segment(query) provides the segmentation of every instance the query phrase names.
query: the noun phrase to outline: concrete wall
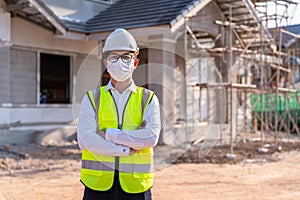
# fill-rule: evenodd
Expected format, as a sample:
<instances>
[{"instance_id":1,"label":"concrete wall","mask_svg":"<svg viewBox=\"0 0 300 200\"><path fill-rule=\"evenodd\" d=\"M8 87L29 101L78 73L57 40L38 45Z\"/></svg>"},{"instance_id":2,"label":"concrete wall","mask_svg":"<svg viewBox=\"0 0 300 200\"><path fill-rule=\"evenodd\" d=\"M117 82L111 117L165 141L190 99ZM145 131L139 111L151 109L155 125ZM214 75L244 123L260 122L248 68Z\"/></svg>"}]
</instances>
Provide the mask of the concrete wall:
<instances>
[{"instance_id":1,"label":"concrete wall","mask_svg":"<svg viewBox=\"0 0 300 200\"><path fill-rule=\"evenodd\" d=\"M15 124L19 125L41 123L56 123L69 122L73 120L72 105L38 105L37 102L38 73L39 53L44 53L70 55L72 60L71 65L71 81L73 72L75 76L86 55L98 44L95 40L94 42L72 40L56 37L53 33L38 26L16 17L12 18L7 14L0 14L0 71L0 127L7 127Z\"/></svg>"},{"instance_id":2,"label":"concrete wall","mask_svg":"<svg viewBox=\"0 0 300 200\"><path fill-rule=\"evenodd\" d=\"M10 58L11 60L10 53L10 47L0 46L0 72L1 70L0 77L0 103L10 102Z\"/></svg>"},{"instance_id":3,"label":"concrete wall","mask_svg":"<svg viewBox=\"0 0 300 200\"><path fill-rule=\"evenodd\" d=\"M37 96L37 53L33 51L28 51L15 49L11 49L11 71L10 75L11 93L11 103L24 104L34 104L38 102L36 102Z\"/></svg>"},{"instance_id":4,"label":"concrete wall","mask_svg":"<svg viewBox=\"0 0 300 200\"><path fill-rule=\"evenodd\" d=\"M186 112L186 84L187 86L186 77L186 61L184 49L185 49L184 44L184 34L182 30L182 34L177 38L176 44L175 67L175 81L174 79L175 84L174 91L177 95L177 99L175 99L175 104L176 102L175 109L175 119L177 122L182 120L186 120L187 117Z\"/></svg>"},{"instance_id":5,"label":"concrete wall","mask_svg":"<svg viewBox=\"0 0 300 200\"><path fill-rule=\"evenodd\" d=\"M175 121L175 116L174 114L176 93L175 95L174 90L175 60L175 45L176 41L174 39L168 38L169 36L155 35L149 37L150 47L148 50L148 56L149 60L148 69L148 81L150 84L150 89L156 91L158 97L162 106L163 106L166 115L166 119L172 123L176 122Z\"/></svg>"},{"instance_id":6,"label":"concrete wall","mask_svg":"<svg viewBox=\"0 0 300 200\"><path fill-rule=\"evenodd\" d=\"M1 26L0 33L0 42L10 42L11 38L11 30L10 28L11 24L10 15L9 13L5 13L2 11L1 10L1 6L0 8L0 28Z\"/></svg>"},{"instance_id":7,"label":"concrete wall","mask_svg":"<svg viewBox=\"0 0 300 200\"><path fill-rule=\"evenodd\" d=\"M206 32L214 36L217 36L219 33L219 26L213 22L216 20L222 20L222 13L220 9L215 1L213 1L210 3L204 8L197 13L196 17L190 19L189 26L190 26L192 30L197 31Z\"/></svg>"},{"instance_id":8,"label":"concrete wall","mask_svg":"<svg viewBox=\"0 0 300 200\"><path fill-rule=\"evenodd\" d=\"M179 105L178 102L180 102L181 95L180 90L175 89L176 85L176 75L178 75L180 70L176 70L176 39L174 39L174 35L149 35L148 64L148 78L149 88L155 91L159 99L160 103L161 109L162 130L159 142L160 143L172 144L176 137L176 132L174 132L174 125L179 115L177 116L176 106L186 106L184 105Z\"/></svg>"},{"instance_id":9,"label":"concrete wall","mask_svg":"<svg viewBox=\"0 0 300 200\"><path fill-rule=\"evenodd\" d=\"M203 83L207 84L212 83L216 83L216 71L213 69L216 69L216 64L212 58L207 55L207 57L202 57L190 59L189 60L186 67L186 80L188 85L186 89L187 97L186 95L187 103L187 121L206 121L215 122L217 118L216 116L220 110L218 109L219 105L216 105L218 98L216 98L216 91L212 88L205 89L201 89L195 85L199 83Z\"/></svg>"},{"instance_id":10,"label":"concrete wall","mask_svg":"<svg viewBox=\"0 0 300 200\"><path fill-rule=\"evenodd\" d=\"M85 41L73 40L56 37L53 33L38 26L34 24L28 22L22 19L16 17L11 19L11 27L12 41L13 45L17 45L19 46L36 48L40 50L55 51L64 51L70 53L82 53L86 54L96 47L97 43L96 41L90 41L92 42Z\"/></svg>"},{"instance_id":11,"label":"concrete wall","mask_svg":"<svg viewBox=\"0 0 300 200\"><path fill-rule=\"evenodd\" d=\"M73 120L73 116L72 107L68 105L58 107L57 105L49 105L45 106L45 105L38 106L22 105L18 106L10 105L0 106L0 130L4 128L4 129L25 130L31 130L36 129L37 126L42 126L42 130L49 129L55 127L59 127L63 123L67 124Z\"/></svg>"},{"instance_id":12,"label":"concrete wall","mask_svg":"<svg viewBox=\"0 0 300 200\"><path fill-rule=\"evenodd\" d=\"M10 27L11 22L10 18L10 14L6 13L3 13L0 7L0 72L1 70L0 77L0 103L9 102L10 100L10 63L11 59L10 54L10 42L11 38Z\"/></svg>"},{"instance_id":13,"label":"concrete wall","mask_svg":"<svg viewBox=\"0 0 300 200\"><path fill-rule=\"evenodd\" d=\"M39 53L46 53L71 56L72 61L71 64L71 80L76 81L76 79L72 74L76 75L83 61L89 53L96 53L90 51L94 50L97 45L97 41L82 41L66 39L57 37L51 32L31 23L19 18L12 18L11 25L12 34L11 32L12 48L11 55L13 58L11 62L10 71L11 74L6 77L11 77L10 83L11 85L11 96L10 103L27 104L35 104L37 97L37 76L37 67L39 62L38 57ZM99 60L95 61L99 63Z\"/></svg>"},{"instance_id":14,"label":"concrete wall","mask_svg":"<svg viewBox=\"0 0 300 200\"><path fill-rule=\"evenodd\" d=\"M54 106L40 106L36 107L12 107L11 110L10 119L10 123L18 123L16 122L25 123L47 123L68 122L72 120L73 118L72 111L70 107L71 106L67 106L58 108Z\"/></svg>"}]
</instances>

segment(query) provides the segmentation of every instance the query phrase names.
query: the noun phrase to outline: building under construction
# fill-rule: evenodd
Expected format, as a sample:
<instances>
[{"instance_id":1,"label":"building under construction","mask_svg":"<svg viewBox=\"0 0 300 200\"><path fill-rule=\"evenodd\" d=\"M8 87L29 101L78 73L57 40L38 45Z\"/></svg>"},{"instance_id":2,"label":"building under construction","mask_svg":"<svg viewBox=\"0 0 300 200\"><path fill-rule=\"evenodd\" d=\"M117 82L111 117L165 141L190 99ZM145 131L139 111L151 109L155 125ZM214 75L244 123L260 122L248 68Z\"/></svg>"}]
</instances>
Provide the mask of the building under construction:
<instances>
[{"instance_id":1,"label":"building under construction","mask_svg":"<svg viewBox=\"0 0 300 200\"><path fill-rule=\"evenodd\" d=\"M216 101L214 106L218 108L226 116L218 116L219 120L224 120L220 138L221 143L228 134L232 152L237 137L249 132L259 134L263 146L267 134L275 141L279 138L292 136L291 134L299 135L300 131L300 107L299 74L299 55L300 57L299 35L290 31L288 25L282 26L282 24L288 24L293 15L287 10L292 7L296 8L298 3L288 0L273 1L261 0L248 1L230 0L218 0L217 2L223 14L221 19L213 20L219 26L217 34L213 37L211 32L201 29L198 22L203 20L204 16L198 15L186 18L186 34L193 39L191 43L186 42L187 47L190 57L198 57L196 49L205 49L212 58L216 61L218 68L222 75L222 81L213 83L204 82L191 86L195 92L199 95L199 102L201 106L202 98L206 98L202 94L209 90L220 93L220 87L226 95L220 95L223 99ZM274 28L266 29L269 24L273 24ZM202 121L201 114L199 119ZM212 111L211 115L215 115Z\"/></svg>"},{"instance_id":2,"label":"building under construction","mask_svg":"<svg viewBox=\"0 0 300 200\"><path fill-rule=\"evenodd\" d=\"M187 130L184 139L202 141L196 130L201 126L207 136L222 142L229 138L233 148L237 136L247 132L258 133L263 142L266 134L279 138L282 132L287 135L300 133L300 104L299 90L300 36L287 25L292 15L288 9L292 7L297 8L297 2L290 0L208 0L138 1L130 1L130 10L126 0L65 1L61 2L49 0L6 0L1 2L0 23L1 79L3 87L0 92L0 128L14 130L35 127L58 127L73 121L72 106L76 108L86 90L95 88L100 77L103 84L107 81L108 74L104 72L105 68L99 64L102 57L101 50L105 38L113 30L120 27L128 29L136 38L140 48L140 64L144 66L135 71L134 77L138 85L143 85L156 91L162 105L162 110L164 126L162 142L168 143L177 137L174 132L183 134L182 129ZM270 12L270 3L276 11L282 12ZM265 28L271 23L276 26L271 29ZM62 14L66 10L72 14Z\"/></svg>"}]
</instances>

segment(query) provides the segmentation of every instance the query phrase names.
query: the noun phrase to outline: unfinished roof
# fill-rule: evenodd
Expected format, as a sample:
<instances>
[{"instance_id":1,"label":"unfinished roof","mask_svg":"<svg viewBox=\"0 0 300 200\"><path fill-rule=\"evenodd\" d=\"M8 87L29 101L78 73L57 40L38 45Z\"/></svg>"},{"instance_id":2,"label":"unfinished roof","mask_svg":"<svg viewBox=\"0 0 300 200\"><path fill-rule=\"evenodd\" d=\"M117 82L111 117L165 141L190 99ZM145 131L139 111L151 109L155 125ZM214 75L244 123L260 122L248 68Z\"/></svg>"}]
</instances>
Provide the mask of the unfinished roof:
<instances>
[{"instance_id":1,"label":"unfinished roof","mask_svg":"<svg viewBox=\"0 0 300 200\"><path fill-rule=\"evenodd\" d=\"M295 36L290 35L292 34L287 34L284 32L283 31L281 36L282 38L282 46L284 47L289 45L293 42L295 41ZM281 27L281 29L285 30L293 34L300 36L300 24L295 25L285 26ZM275 28L270 28L272 29L269 29L272 35L276 40L277 46L279 43L279 38L280 32L279 34L279 29ZM276 36L275 34L276 31Z\"/></svg>"},{"instance_id":2,"label":"unfinished roof","mask_svg":"<svg viewBox=\"0 0 300 200\"><path fill-rule=\"evenodd\" d=\"M128 29L133 28L145 27L163 25L170 24L173 19L177 16L181 14L194 0L173 0L169 1L163 0L142 0L144 1L136 0L120 0L108 8L85 23L77 23L68 21L64 21L65 25L71 30L81 32L91 33L100 32L110 31L120 27Z\"/></svg>"},{"instance_id":3,"label":"unfinished roof","mask_svg":"<svg viewBox=\"0 0 300 200\"><path fill-rule=\"evenodd\" d=\"M210 0L124 0L120 0L106 8L106 9L84 23L77 20L63 20L57 17L42 0L5 0L6 4L6 10L12 13L12 16L18 16L37 24L52 31L63 35L67 35L71 33L79 34L84 36L95 33L103 33L108 32L120 27L128 29L166 25L175 30L183 25L183 18L187 16L193 16L213 0ZM225 21L219 22L227 27L228 22L231 21L237 33L241 39L239 42L240 47L245 47L253 49L258 48L261 44L261 39L269 47L273 41L271 36L263 26L263 34L260 38L260 20L252 3L250 0L215 0L225 17Z\"/></svg>"},{"instance_id":4,"label":"unfinished roof","mask_svg":"<svg viewBox=\"0 0 300 200\"><path fill-rule=\"evenodd\" d=\"M243 0L216 0L223 13L228 21L227 26L231 22L240 38L239 43L239 47L247 47L250 49L256 49L261 47L262 43L269 48L270 52L274 51L274 46L271 46L274 42L272 37L268 31L265 27L261 27L260 19L254 5L251 1Z\"/></svg>"},{"instance_id":5,"label":"unfinished roof","mask_svg":"<svg viewBox=\"0 0 300 200\"><path fill-rule=\"evenodd\" d=\"M65 27L64 25L58 18L42 1L36 0L4 0L6 4L6 5L5 9L12 14L13 18L15 16L19 17L36 24L40 26L53 32L59 31L60 33L64 34L65 32Z\"/></svg>"},{"instance_id":6,"label":"unfinished roof","mask_svg":"<svg viewBox=\"0 0 300 200\"><path fill-rule=\"evenodd\" d=\"M171 25L171 22L188 11L192 7L196 4L205 0L142 0L144 1L136 0L120 0L110 6L92 18L85 22L70 19L66 20L58 18L48 6L42 0L5 0L6 4L6 11L11 12L13 16L17 16L37 24L45 28L54 32L57 30L64 34L65 31L71 31L88 34L91 33L96 33L110 31L120 27L129 29L133 28L157 26L162 25Z\"/></svg>"}]
</instances>

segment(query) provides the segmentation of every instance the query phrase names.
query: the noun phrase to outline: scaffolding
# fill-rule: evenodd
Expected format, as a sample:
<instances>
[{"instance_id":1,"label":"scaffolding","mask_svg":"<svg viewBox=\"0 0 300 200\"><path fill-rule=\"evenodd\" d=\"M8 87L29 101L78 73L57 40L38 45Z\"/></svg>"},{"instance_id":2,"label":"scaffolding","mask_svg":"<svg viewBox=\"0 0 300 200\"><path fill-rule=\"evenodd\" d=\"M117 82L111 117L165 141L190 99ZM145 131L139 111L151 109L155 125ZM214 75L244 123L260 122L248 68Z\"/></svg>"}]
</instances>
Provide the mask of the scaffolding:
<instances>
[{"instance_id":1,"label":"scaffolding","mask_svg":"<svg viewBox=\"0 0 300 200\"><path fill-rule=\"evenodd\" d=\"M266 134L276 142L281 138L286 136L290 137L293 134L300 135L300 91L297 91L294 74L299 74L299 67L300 49L295 45L286 45L283 49L283 44L289 43L287 42L300 40L300 36L289 32L288 25L290 16L287 9L298 4L291 0L254 0L250 1L240 0L215 0L222 11L222 18L214 21L219 27L220 33L223 37L217 36L211 37L212 46L207 45L203 45L203 41L208 41L209 34L201 32L195 27L202 16L193 16L186 19L186 32L190 39L196 41L196 48L204 49L213 57L219 60L225 70L222 74L226 74L222 83L211 84L199 83L194 87L199 87L200 91L210 88L223 86L226 92L227 109L226 116L226 122L222 132L220 140L221 145L227 130L229 134L229 141L232 154L238 137L248 132L259 134L262 148L266 138ZM270 31L266 28L271 22L275 22L275 27ZM270 12L269 9L271 3L275 12ZM287 25L284 29L281 26L284 20ZM190 49L188 41L186 42L186 49ZM199 97L201 102L201 94Z\"/></svg>"}]
</instances>

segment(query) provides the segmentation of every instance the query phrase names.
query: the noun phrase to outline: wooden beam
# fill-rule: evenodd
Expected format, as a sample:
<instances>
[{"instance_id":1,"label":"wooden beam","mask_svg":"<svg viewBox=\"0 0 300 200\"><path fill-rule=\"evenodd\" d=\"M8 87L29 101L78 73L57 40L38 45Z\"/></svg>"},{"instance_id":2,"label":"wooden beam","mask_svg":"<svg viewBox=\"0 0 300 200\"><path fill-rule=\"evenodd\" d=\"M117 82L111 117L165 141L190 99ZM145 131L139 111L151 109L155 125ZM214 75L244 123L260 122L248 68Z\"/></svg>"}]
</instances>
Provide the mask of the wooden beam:
<instances>
[{"instance_id":1,"label":"wooden beam","mask_svg":"<svg viewBox=\"0 0 300 200\"><path fill-rule=\"evenodd\" d=\"M281 66L271 63L270 65L272 68L282 70L280 71L290 72L290 69L285 68Z\"/></svg>"},{"instance_id":2,"label":"wooden beam","mask_svg":"<svg viewBox=\"0 0 300 200\"><path fill-rule=\"evenodd\" d=\"M298 91L296 89L284 88L280 87L276 88L280 91L287 92L291 92L295 93Z\"/></svg>"},{"instance_id":3,"label":"wooden beam","mask_svg":"<svg viewBox=\"0 0 300 200\"><path fill-rule=\"evenodd\" d=\"M215 20L214 23L218 25L227 26L231 26L229 25L234 26L235 24L236 23L231 23L228 21L224 21L224 22L219 20Z\"/></svg>"},{"instance_id":4,"label":"wooden beam","mask_svg":"<svg viewBox=\"0 0 300 200\"><path fill-rule=\"evenodd\" d=\"M198 41L196 36L195 36L193 32L190 28L189 26L186 26L187 31L189 32L191 36L195 41L197 44L198 48L201 48L202 46L199 41Z\"/></svg>"},{"instance_id":5,"label":"wooden beam","mask_svg":"<svg viewBox=\"0 0 300 200\"><path fill-rule=\"evenodd\" d=\"M10 4L5 7L5 10L8 12L13 12L17 10L21 10L29 6L29 2L27 1L28 2L24 2L16 4Z\"/></svg>"},{"instance_id":6,"label":"wooden beam","mask_svg":"<svg viewBox=\"0 0 300 200\"><path fill-rule=\"evenodd\" d=\"M290 35L299 39L300 39L300 35L295 34L290 32L283 29L280 29L280 31L285 33L286 34Z\"/></svg>"},{"instance_id":7,"label":"wooden beam","mask_svg":"<svg viewBox=\"0 0 300 200\"><path fill-rule=\"evenodd\" d=\"M258 87L256 85L252 84L246 84L232 83L232 87L240 89L242 88L245 89L255 89Z\"/></svg>"},{"instance_id":8,"label":"wooden beam","mask_svg":"<svg viewBox=\"0 0 300 200\"><path fill-rule=\"evenodd\" d=\"M242 12L238 13L234 13L232 14L233 16L234 17L238 15L238 16L243 15L243 16L248 15L252 15L248 12ZM225 14L225 16L228 16L228 14Z\"/></svg>"},{"instance_id":9,"label":"wooden beam","mask_svg":"<svg viewBox=\"0 0 300 200\"><path fill-rule=\"evenodd\" d=\"M218 4L220 5L224 4L222 5L228 4L241 3L241 1L239 0L231 0L227 1L219 1Z\"/></svg>"},{"instance_id":10,"label":"wooden beam","mask_svg":"<svg viewBox=\"0 0 300 200\"><path fill-rule=\"evenodd\" d=\"M34 7L50 22L61 34L66 35L67 31L63 24L62 24L58 18L58 17L51 13L51 10L45 6L44 8L44 4L42 2L34 0L28 0L30 4Z\"/></svg>"},{"instance_id":11,"label":"wooden beam","mask_svg":"<svg viewBox=\"0 0 300 200\"><path fill-rule=\"evenodd\" d=\"M185 22L185 18L190 17L196 16L197 13L209 4L213 0L202 0L202 1L193 7L188 7L192 9L189 10L188 9L186 14L182 14L178 16L173 20L172 20L170 24L171 24L171 32L175 32L177 30L182 26L183 26Z\"/></svg>"}]
</instances>

